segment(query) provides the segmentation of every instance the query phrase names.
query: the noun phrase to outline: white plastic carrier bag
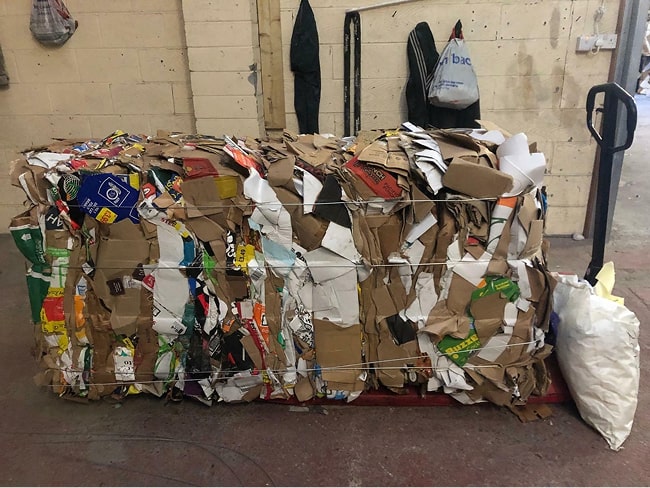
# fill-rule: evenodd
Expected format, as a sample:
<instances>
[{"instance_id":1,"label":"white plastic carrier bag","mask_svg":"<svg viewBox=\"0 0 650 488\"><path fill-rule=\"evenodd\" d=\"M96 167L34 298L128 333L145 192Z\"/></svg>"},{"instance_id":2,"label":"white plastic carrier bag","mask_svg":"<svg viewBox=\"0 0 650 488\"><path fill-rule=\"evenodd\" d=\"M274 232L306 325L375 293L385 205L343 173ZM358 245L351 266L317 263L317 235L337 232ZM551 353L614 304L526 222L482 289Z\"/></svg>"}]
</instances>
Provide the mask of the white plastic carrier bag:
<instances>
[{"instance_id":1,"label":"white plastic carrier bag","mask_svg":"<svg viewBox=\"0 0 650 488\"><path fill-rule=\"evenodd\" d=\"M442 52L438 60L428 94L429 102L435 106L462 110L479 100L478 80L474 71L468 49L462 35L462 27L458 29L459 21L448 43Z\"/></svg>"}]
</instances>

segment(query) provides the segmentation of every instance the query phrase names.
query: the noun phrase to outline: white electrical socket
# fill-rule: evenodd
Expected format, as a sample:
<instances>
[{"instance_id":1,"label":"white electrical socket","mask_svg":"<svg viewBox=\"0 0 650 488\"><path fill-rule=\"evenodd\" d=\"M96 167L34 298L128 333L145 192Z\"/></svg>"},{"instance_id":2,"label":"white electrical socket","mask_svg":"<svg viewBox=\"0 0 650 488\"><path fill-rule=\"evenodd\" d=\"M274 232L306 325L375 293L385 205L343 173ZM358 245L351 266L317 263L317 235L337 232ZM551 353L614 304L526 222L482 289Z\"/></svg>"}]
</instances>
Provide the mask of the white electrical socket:
<instances>
[{"instance_id":1,"label":"white electrical socket","mask_svg":"<svg viewBox=\"0 0 650 488\"><path fill-rule=\"evenodd\" d=\"M602 44L600 45L600 49L615 49L617 45L617 34L602 34L599 36L602 41Z\"/></svg>"},{"instance_id":2,"label":"white electrical socket","mask_svg":"<svg viewBox=\"0 0 650 488\"><path fill-rule=\"evenodd\" d=\"M595 50L598 46L602 50L610 49L615 49L617 42L617 34L601 34L597 35L587 35L579 36L577 39L576 52L587 52Z\"/></svg>"}]
</instances>

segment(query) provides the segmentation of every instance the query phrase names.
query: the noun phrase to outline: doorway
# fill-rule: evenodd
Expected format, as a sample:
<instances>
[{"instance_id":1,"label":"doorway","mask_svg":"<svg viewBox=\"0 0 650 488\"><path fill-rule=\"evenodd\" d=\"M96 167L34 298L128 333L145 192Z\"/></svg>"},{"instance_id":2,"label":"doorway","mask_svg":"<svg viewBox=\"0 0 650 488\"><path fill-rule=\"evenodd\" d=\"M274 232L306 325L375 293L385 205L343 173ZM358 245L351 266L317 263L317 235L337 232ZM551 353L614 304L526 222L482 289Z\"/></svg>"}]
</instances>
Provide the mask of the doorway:
<instances>
[{"instance_id":1,"label":"doorway","mask_svg":"<svg viewBox=\"0 0 650 488\"><path fill-rule=\"evenodd\" d=\"M632 95L636 92L636 86L639 75L639 63L641 54L643 37L645 36L650 4L650 0L621 0L621 4L617 29L618 35L618 47L610 71L609 80L617 83ZM649 110L650 95L644 98L636 97L639 114L639 122L633 145L629 150L615 154L613 159L607 227L607 234L610 238L615 214L622 221L621 214L627 214L628 193L621 197L626 199L622 205L626 208L618 211L619 187L636 180L646 188L650 183L650 176L642 180L644 173L640 171L634 160L628 162L628 155L633 159L640 150L642 155L648 148L643 148L648 132L644 134L641 125L648 122L642 115L642 110L646 115ZM594 222L598 216L594 215L596 196L598 165L598 158L594 169L584 233L587 236L593 236ZM617 143L621 144L626 138L625 119L627 114L623 108L619 107L617 118ZM621 178L625 169L626 179ZM630 231L637 227L632 224ZM633 190L627 186L626 190Z\"/></svg>"}]
</instances>

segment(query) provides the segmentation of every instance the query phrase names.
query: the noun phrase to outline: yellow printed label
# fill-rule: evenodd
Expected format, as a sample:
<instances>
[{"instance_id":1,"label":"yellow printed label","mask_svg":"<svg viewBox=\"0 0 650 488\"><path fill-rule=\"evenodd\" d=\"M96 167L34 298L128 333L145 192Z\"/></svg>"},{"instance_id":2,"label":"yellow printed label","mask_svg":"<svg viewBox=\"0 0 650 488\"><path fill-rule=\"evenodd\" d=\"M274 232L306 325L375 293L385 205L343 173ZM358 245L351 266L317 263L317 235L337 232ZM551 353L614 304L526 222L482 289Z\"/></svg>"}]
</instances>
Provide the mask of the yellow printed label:
<instances>
[{"instance_id":1,"label":"yellow printed label","mask_svg":"<svg viewBox=\"0 0 650 488\"><path fill-rule=\"evenodd\" d=\"M116 220L117 216L117 214L107 208L102 208L98 213L96 217L96 220L103 223L108 223L106 224L112 223Z\"/></svg>"},{"instance_id":2,"label":"yellow printed label","mask_svg":"<svg viewBox=\"0 0 650 488\"><path fill-rule=\"evenodd\" d=\"M237 246L234 262L235 265L245 270L249 262L255 258L255 247L249 244L247 245L241 245L241 244Z\"/></svg>"},{"instance_id":3,"label":"yellow printed label","mask_svg":"<svg viewBox=\"0 0 650 488\"><path fill-rule=\"evenodd\" d=\"M135 189L138 190L140 189L140 181L139 174L135 173L130 173L128 177L129 179L129 185Z\"/></svg>"},{"instance_id":4,"label":"yellow printed label","mask_svg":"<svg viewBox=\"0 0 650 488\"><path fill-rule=\"evenodd\" d=\"M220 199L227 199L235 197L237 193L239 177L228 175L223 176L219 176L214 178Z\"/></svg>"},{"instance_id":5,"label":"yellow printed label","mask_svg":"<svg viewBox=\"0 0 650 488\"><path fill-rule=\"evenodd\" d=\"M61 287L53 287L51 286L48 290L47 295L45 295L49 298L63 298L65 294L65 288Z\"/></svg>"},{"instance_id":6,"label":"yellow printed label","mask_svg":"<svg viewBox=\"0 0 650 488\"><path fill-rule=\"evenodd\" d=\"M60 321L56 320L50 321L44 321L44 314L41 310L41 319L42 331L45 333L58 333L56 334L62 333L66 331L65 326L65 321Z\"/></svg>"},{"instance_id":7,"label":"yellow printed label","mask_svg":"<svg viewBox=\"0 0 650 488\"><path fill-rule=\"evenodd\" d=\"M133 355L135 351L135 347L132 341L128 338L124 338L123 340L122 338L122 343L128 348L132 355Z\"/></svg>"}]
</instances>

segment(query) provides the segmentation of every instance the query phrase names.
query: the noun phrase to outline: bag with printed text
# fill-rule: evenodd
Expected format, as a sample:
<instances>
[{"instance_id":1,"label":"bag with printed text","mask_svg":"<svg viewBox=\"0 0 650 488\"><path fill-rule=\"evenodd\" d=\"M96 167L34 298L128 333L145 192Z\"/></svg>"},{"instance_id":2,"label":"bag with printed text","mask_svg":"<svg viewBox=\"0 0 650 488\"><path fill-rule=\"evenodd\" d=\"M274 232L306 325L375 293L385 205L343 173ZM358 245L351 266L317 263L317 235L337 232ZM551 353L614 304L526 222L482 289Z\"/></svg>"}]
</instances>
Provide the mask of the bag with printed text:
<instances>
[{"instance_id":1,"label":"bag with printed text","mask_svg":"<svg viewBox=\"0 0 650 488\"><path fill-rule=\"evenodd\" d=\"M42 44L46 45L61 46L72 36L76 29L77 23L72 17L62 0L33 0L30 21L30 30L35 39Z\"/></svg>"},{"instance_id":2,"label":"bag with printed text","mask_svg":"<svg viewBox=\"0 0 650 488\"><path fill-rule=\"evenodd\" d=\"M462 34L462 25L459 19L455 26L448 43L442 52L438 60L428 94L429 101L433 106L462 110L476 102L479 98L478 81L472 65L468 50Z\"/></svg>"}]
</instances>

